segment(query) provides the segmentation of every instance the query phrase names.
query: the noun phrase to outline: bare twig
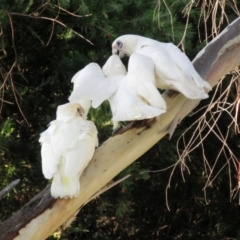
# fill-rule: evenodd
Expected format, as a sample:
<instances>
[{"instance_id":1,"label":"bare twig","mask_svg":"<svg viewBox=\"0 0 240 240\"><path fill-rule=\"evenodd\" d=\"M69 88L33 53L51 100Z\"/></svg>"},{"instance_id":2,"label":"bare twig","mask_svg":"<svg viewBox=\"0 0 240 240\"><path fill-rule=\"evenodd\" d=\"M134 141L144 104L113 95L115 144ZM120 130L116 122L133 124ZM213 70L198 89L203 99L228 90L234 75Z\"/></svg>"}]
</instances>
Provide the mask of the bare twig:
<instances>
[{"instance_id":1,"label":"bare twig","mask_svg":"<svg viewBox=\"0 0 240 240\"><path fill-rule=\"evenodd\" d=\"M2 190L0 192L0 200L9 192L20 182L20 179L16 179L18 180L15 180L7 186Z\"/></svg>"},{"instance_id":2,"label":"bare twig","mask_svg":"<svg viewBox=\"0 0 240 240\"><path fill-rule=\"evenodd\" d=\"M4 67L4 64L1 64L0 69L0 73L2 78L2 82L0 87L1 95L0 112L2 111L4 103L10 103L4 99L6 90L9 86L10 87L19 110L23 118L28 125L30 125L22 110L21 105L21 96L18 91L16 84L14 81L13 74L20 74L23 79L27 81L23 74L23 70L21 68L18 63L18 52L16 51L15 42L14 29L13 16L26 17L35 19L40 20L50 21L52 24L52 29L48 40L46 45L49 45L53 36L55 28L55 25L60 25L66 29L70 29L74 34L80 37L92 45L94 44L82 35L76 31L68 27L66 24L59 20L60 14L67 14L73 17L82 18L92 16L90 14L83 16L73 13L57 5L52 4L48 1L43 3L33 11L29 14L13 12L7 12L11 32L12 48L14 52L14 61L10 62L7 67ZM52 9L57 10L55 17L51 18L43 15L46 9L50 10ZM0 25L0 35L4 34L1 23ZM4 48L2 51L5 52Z\"/></svg>"},{"instance_id":3,"label":"bare twig","mask_svg":"<svg viewBox=\"0 0 240 240\"><path fill-rule=\"evenodd\" d=\"M9 78L10 80L10 84L12 88L12 91L14 95L15 100L17 104L19 110L26 123L27 123L29 127L30 125L23 112L19 103L17 95L16 96L17 90L15 88L14 83L13 85L12 74L12 70L10 70ZM11 28L12 36L12 43L15 55L15 62L14 60L13 66L15 66L17 62L17 52L15 46L14 29L12 20L10 15L8 14L9 19Z\"/></svg>"},{"instance_id":4,"label":"bare twig","mask_svg":"<svg viewBox=\"0 0 240 240\"><path fill-rule=\"evenodd\" d=\"M231 170L232 166L231 166L230 162L232 162L236 173L238 170L238 161L236 157L227 143L228 136L232 125L236 125L236 116L237 115L233 116L234 109L238 106L238 97L234 103L227 102L231 90L235 83L238 79L239 74L238 70L236 70L228 87L217 97L217 93L219 94L222 88L222 82L220 81L217 86L213 97L210 104L207 106L205 111L201 117L195 122L183 133L178 141L177 145L177 149L179 157L179 160L174 167L170 176L169 182L170 181L178 163L180 163L185 165L186 159L190 159L190 153L194 151L196 148L201 147L202 151L202 157L204 165L206 175L207 179L205 186L203 190L206 191L207 186L212 186L212 184L217 177L224 168L228 166L229 176L229 182L230 194L232 191L232 183ZM222 146L218 153L215 160L212 165L210 163L206 157L203 141L204 141L211 132L222 142ZM223 135L221 129L218 125L218 121L224 112L227 113L232 120L228 127L225 135ZM215 170L218 162L221 155L225 155L226 163L221 166L217 173ZM187 133L191 133L191 136L187 143L185 137ZM180 149L180 140L184 145L184 149L182 152ZM170 187L170 182L169 183L166 190Z\"/></svg>"},{"instance_id":5,"label":"bare twig","mask_svg":"<svg viewBox=\"0 0 240 240\"><path fill-rule=\"evenodd\" d=\"M41 19L53 22L54 23L56 23L64 27L65 28L71 29L75 34L83 39L92 45L94 45L90 40L86 38L82 35L76 31L72 29L62 22L54 18L45 17L36 15L34 16L20 13L10 12L9 15L14 15L19 16L32 18L37 19Z\"/></svg>"}]
</instances>

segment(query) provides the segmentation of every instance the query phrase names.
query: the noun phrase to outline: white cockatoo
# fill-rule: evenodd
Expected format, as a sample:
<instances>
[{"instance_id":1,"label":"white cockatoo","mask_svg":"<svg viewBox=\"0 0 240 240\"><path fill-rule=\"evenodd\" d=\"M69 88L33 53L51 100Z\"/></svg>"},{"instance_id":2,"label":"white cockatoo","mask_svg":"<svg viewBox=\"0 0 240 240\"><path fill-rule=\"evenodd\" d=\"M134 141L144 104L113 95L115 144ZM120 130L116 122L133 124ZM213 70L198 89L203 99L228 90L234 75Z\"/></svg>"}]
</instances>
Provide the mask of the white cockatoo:
<instances>
[{"instance_id":1,"label":"white cockatoo","mask_svg":"<svg viewBox=\"0 0 240 240\"><path fill-rule=\"evenodd\" d=\"M159 92L155 86L154 70L154 66L153 61L149 58L143 55L135 53L131 56L128 63L128 73L122 62L118 55L111 55L105 64L102 69L104 74L107 78L110 83L114 82L118 84L118 87L114 94L108 99L111 107L112 115L112 120L114 125L113 129L116 129L119 121L127 121L148 119L153 118L160 115L166 111L166 104L164 100Z\"/></svg>"},{"instance_id":2,"label":"white cockatoo","mask_svg":"<svg viewBox=\"0 0 240 240\"><path fill-rule=\"evenodd\" d=\"M136 35L124 35L119 37L113 42L112 47L112 53L115 54L119 52L120 57L125 55L130 56L134 53L139 53L151 58L154 63L155 69L156 87L162 89L170 89L177 90L190 99L203 99L208 97L207 91L212 89L208 82L204 81L197 72L191 62L186 55L177 48L178 47L171 43L164 43L148 38Z\"/></svg>"},{"instance_id":3,"label":"white cockatoo","mask_svg":"<svg viewBox=\"0 0 240 240\"><path fill-rule=\"evenodd\" d=\"M39 141L41 144L42 169L45 179L53 179L51 186L51 195L55 198L68 198L77 197L80 192L80 183L79 179L83 171L89 163L93 155L98 144L97 130L93 122L86 120L82 117L83 109L78 103L69 103L58 106L56 120L51 122L47 130L41 133Z\"/></svg>"},{"instance_id":4,"label":"white cockatoo","mask_svg":"<svg viewBox=\"0 0 240 240\"><path fill-rule=\"evenodd\" d=\"M74 84L73 90L69 98L70 103L81 103L84 101L88 102L93 108L97 108L104 100L109 100L112 112L114 127L114 131L117 127L119 121L127 121L147 119L158 116L166 111L166 104L162 97L156 88L154 82L154 65L152 60L143 55L137 54L130 58L128 66L128 73L125 67L118 55L111 55L101 70L99 65L95 63L91 63L74 75L72 81Z\"/></svg>"}]
</instances>

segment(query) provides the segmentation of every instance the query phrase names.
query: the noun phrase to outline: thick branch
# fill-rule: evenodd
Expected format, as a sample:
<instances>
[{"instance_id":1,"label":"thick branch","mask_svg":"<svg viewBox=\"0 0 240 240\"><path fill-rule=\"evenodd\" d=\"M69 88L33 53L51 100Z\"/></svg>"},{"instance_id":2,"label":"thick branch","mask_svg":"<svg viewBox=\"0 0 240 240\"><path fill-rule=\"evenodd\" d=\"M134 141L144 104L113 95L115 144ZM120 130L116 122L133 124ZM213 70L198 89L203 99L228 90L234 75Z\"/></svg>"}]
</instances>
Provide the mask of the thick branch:
<instances>
[{"instance_id":1,"label":"thick branch","mask_svg":"<svg viewBox=\"0 0 240 240\"><path fill-rule=\"evenodd\" d=\"M49 184L45 189L38 194L19 211L10 218L0 225L0 239L3 240L11 240L18 235L18 231L23 228L33 219L37 217L43 213L46 209L51 208L56 201L56 200L51 197L49 189ZM40 239L38 240L43 239L45 238L36 238L32 237L26 239Z\"/></svg>"},{"instance_id":2,"label":"thick branch","mask_svg":"<svg viewBox=\"0 0 240 240\"><path fill-rule=\"evenodd\" d=\"M81 193L79 197L73 199L63 200L57 200L51 208L45 202L44 197L41 202L41 206L45 204L45 211L31 221L18 218L24 210L26 206L0 226L0 238L5 240L12 239L13 234L17 240L34 239L41 240L46 238L56 229L65 222L99 190L109 182L114 177L126 167L137 159L147 151L165 135L168 133L168 128L171 123L179 114L179 110L188 102L194 106L197 102L188 100L180 94L170 97L166 93L164 97L167 103L168 109L166 113L158 118L151 128L143 131L143 129L132 129L122 134L111 137L98 148L92 160L81 178ZM195 59L194 63L198 72L213 85L223 76L231 70L240 65L240 18L226 28L221 35L204 48ZM32 211L37 211L39 204L33 206ZM187 114L193 109L189 108L183 114ZM44 191L37 196L41 197L44 193ZM15 223L24 222L20 226ZM7 232L5 231L11 227L11 231ZM24 214L28 216L29 212Z\"/></svg>"}]
</instances>

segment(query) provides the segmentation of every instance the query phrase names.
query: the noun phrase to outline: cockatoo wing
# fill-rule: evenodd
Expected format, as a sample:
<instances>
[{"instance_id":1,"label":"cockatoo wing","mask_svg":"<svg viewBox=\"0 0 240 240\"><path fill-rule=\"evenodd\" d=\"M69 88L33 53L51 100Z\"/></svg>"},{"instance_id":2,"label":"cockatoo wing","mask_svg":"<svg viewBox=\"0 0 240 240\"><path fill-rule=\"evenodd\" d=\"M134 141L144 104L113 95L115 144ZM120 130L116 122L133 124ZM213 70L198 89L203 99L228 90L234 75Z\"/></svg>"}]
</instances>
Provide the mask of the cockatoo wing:
<instances>
[{"instance_id":1,"label":"cockatoo wing","mask_svg":"<svg viewBox=\"0 0 240 240\"><path fill-rule=\"evenodd\" d=\"M166 110L166 103L157 89L155 85L155 81L154 64L152 60L148 57L138 53L135 53L130 56L128 66L127 80L129 85L129 91L133 91L132 92L137 94L143 98L145 102L149 103L151 106L156 107L163 110Z\"/></svg>"},{"instance_id":2,"label":"cockatoo wing","mask_svg":"<svg viewBox=\"0 0 240 240\"><path fill-rule=\"evenodd\" d=\"M114 128L115 130L119 121L127 121L147 119L155 117L160 115L166 111L166 105L160 94L156 88L154 84L154 68L152 60L146 57L138 54L132 56L129 62L128 68L128 72L126 75L126 70L119 57L120 56L114 55L109 58L113 63L115 60L115 65L111 65L107 62L103 67L103 71L109 82L115 82L118 86L117 91L108 99L111 107L112 115L112 120L114 124ZM116 66L119 66L116 71L115 73Z\"/></svg>"},{"instance_id":3,"label":"cockatoo wing","mask_svg":"<svg viewBox=\"0 0 240 240\"><path fill-rule=\"evenodd\" d=\"M171 43L160 43L159 41L159 45L162 45L163 48L164 46L168 53L174 61L176 65L180 68L185 76L185 78L191 80L189 81L194 81L199 88L206 88L207 90L211 90L212 88L209 83L201 78L201 77L195 69L188 57L181 51L178 47Z\"/></svg>"},{"instance_id":4,"label":"cockatoo wing","mask_svg":"<svg viewBox=\"0 0 240 240\"><path fill-rule=\"evenodd\" d=\"M49 179L53 178L51 189L51 193L53 197L74 197L79 194L80 188L79 178L85 168L88 164L94 154L96 143L98 142L97 135L97 130L95 126L92 122L85 120L80 117L64 117L51 122L47 130L41 134L39 141L42 145L41 153L42 159L42 168L44 176Z\"/></svg>"},{"instance_id":5,"label":"cockatoo wing","mask_svg":"<svg viewBox=\"0 0 240 240\"><path fill-rule=\"evenodd\" d=\"M74 85L73 90L69 98L69 101L73 103L75 102L79 102L83 100L91 100L92 102L92 106L95 108L99 106L102 102L106 100L116 91L117 87L117 86L113 81L111 85L105 77L101 69L98 64L94 63L90 63L84 68L78 72L73 76L72 81Z\"/></svg>"},{"instance_id":6,"label":"cockatoo wing","mask_svg":"<svg viewBox=\"0 0 240 240\"><path fill-rule=\"evenodd\" d=\"M122 79L118 89L109 100L110 105L113 117L112 120L115 121L126 121L139 120L152 118L160 115L166 111L166 110L161 109L148 105L143 101L141 99L138 95L134 94L130 91L129 92L127 81L127 76L122 76Z\"/></svg>"},{"instance_id":7,"label":"cockatoo wing","mask_svg":"<svg viewBox=\"0 0 240 240\"><path fill-rule=\"evenodd\" d=\"M41 134L39 141L42 145L41 151L42 163L42 170L44 175L46 179L51 179L57 170L57 167L60 161L61 156L64 151L65 151L67 146L69 146L65 144L71 144L72 138L69 138L68 129L67 130L68 125L62 123L59 121L55 120L50 123L49 127L46 131ZM69 129L70 133L71 129Z\"/></svg>"},{"instance_id":8,"label":"cockatoo wing","mask_svg":"<svg viewBox=\"0 0 240 240\"><path fill-rule=\"evenodd\" d=\"M209 97L207 93L201 88L202 92L197 86L195 86L189 87L187 85L183 85L183 84L177 82L173 82L172 84L173 88L177 89L180 92L185 96L190 99L205 99ZM196 88L196 90L192 90L194 89L194 87ZM171 81L168 82L171 84Z\"/></svg>"},{"instance_id":9,"label":"cockatoo wing","mask_svg":"<svg viewBox=\"0 0 240 240\"><path fill-rule=\"evenodd\" d=\"M189 65L188 72L186 71L187 67L184 69L181 68L179 63L178 65L163 47L153 47L148 45L141 48L139 52L151 58L155 65L156 83L156 87L164 89L173 89L178 91L185 95L186 97L191 99L202 98L206 98L207 95L204 89L204 86L211 86L207 82L201 79L197 72L193 68L193 66L191 70L191 63L189 60ZM201 81L203 86L199 87L196 83ZM197 82L193 78L193 76L199 76ZM183 59L187 58L183 53Z\"/></svg>"},{"instance_id":10,"label":"cockatoo wing","mask_svg":"<svg viewBox=\"0 0 240 240\"><path fill-rule=\"evenodd\" d=\"M88 164L88 163L91 159L93 155L95 150L97 134L97 130L94 124L90 121L86 120L82 120L80 126L79 126L81 130L79 132L75 144L70 150L66 152L66 157L65 174L69 176L82 172ZM81 161L78 160L81 159Z\"/></svg>"},{"instance_id":11,"label":"cockatoo wing","mask_svg":"<svg viewBox=\"0 0 240 240\"><path fill-rule=\"evenodd\" d=\"M73 146L69 146L67 150L64 155L64 161L61 162L59 166L60 177L62 181L61 187L60 189L59 184L55 184L60 180L58 176L55 181L55 175L53 182L51 190L53 197L75 197L79 195L80 191L80 185L79 178L91 159L94 154L97 136L97 131L95 125L91 122L86 120L82 120L81 122L76 123L81 130L76 134L77 138L75 141Z\"/></svg>"},{"instance_id":12,"label":"cockatoo wing","mask_svg":"<svg viewBox=\"0 0 240 240\"><path fill-rule=\"evenodd\" d=\"M47 130L42 133L41 133L39 141L40 142L42 146L41 149L42 167L42 171L46 179L51 179L56 171L57 171L57 166L59 163L60 155L61 153L56 152L52 144L52 136L57 134L58 136L58 123L56 120L51 122Z\"/></svg>"},{"instance_id":13,"label":"cockatoo wing","mask_svg":"<svg viewBox=\"0 0 240 240\"><path fill-rule=\"evenodd\" d=\"M42 171L46 179L51 179L56 171L57 171L57 167L59 159L57 155L56 157L55 155L52 148L50 143L46 142L45 141L42 145L41 151L42 163Z\"/></svg>"},{"instance_id":14,"label":"cockatoo wing","mask_svg":"<svg viewBox=\"0 0 240 240\"><path fill-rule=\"evenodd\" d=\"M155 67L155 72L158 78L156 80L158 85L158 81L163 81L167 82L163 84L168 84L167 80L174 81L185 81L185 83L187 83L187 79L186 79L182 76L181 75L181 69L176 65L174 61L165 50L166 49L153 47L149 45L147 45L142 47L139 51L139 53L140 53L151 58L154 63Z\"/></svg>"}]
</instances>

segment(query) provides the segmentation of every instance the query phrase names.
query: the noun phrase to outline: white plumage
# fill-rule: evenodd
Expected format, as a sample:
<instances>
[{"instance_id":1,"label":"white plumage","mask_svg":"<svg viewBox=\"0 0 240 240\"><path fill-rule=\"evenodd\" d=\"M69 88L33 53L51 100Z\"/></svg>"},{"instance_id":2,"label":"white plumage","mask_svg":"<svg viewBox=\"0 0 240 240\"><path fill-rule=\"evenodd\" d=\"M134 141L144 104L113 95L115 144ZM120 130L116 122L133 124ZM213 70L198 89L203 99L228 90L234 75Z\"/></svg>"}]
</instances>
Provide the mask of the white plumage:
<instances>
[{"instance_id":1,"label":"white plumage","mask_svg":"<svg viewBox=\"0 0 240 240\"><path fill-rule=\"evenodd\" d=\"M94 63L90 63L85 67L73 76L72 81L74 85L73 90L68 100L72 103L79 103L83 108L86 116L88 112L91 105L96 108L104 101L108 99L116 90L118 86L114 82L110 84L105 77L101 69L98 64Z\"/></svg>"},{"instance_id":2,"label":"white plumage","mask_svg":"<svg viewBox=\"0 0 240 240\"><path fill-rule=\"evenodd\" d=\"M83 104L83 101L87 102L89 107L84 108L85 112L89 110L90 105L95 108L99 106L104 100L109 100L112 112L112 120L114 125L114 129L116 129L119 121L127 121L147 119L155 117L165 112L166 112L166 104L162 97L156 88L154 82L154 65L152 60L140 54L135 54L129 59L128 72L118 55L113 55L109 57L102 69L95 63L91 63L74 75L72 79L74 86L73 90L69 98L69 102Z\"/></svg>"},{"instance_id":3,"label":"white plumage","mask_svg":"<svg viewBox=\"0 0 240 240\"><path fill-rule=\"evenodd\" d=\"M113 115L112 120L114 124L114 129L116 129L119 121L127 121L147 119L152 118L158 116L166 111L166 104L162 97L156 88L154 82L154 65L152 60L140 54L134 54L129 58L128 69L128 73L120 59L118 55L113 55L108 59L106 63L103 67L104 74L111 83L114 82L118 84L117 91L108 99L110 103L112 114Z\"/></svg>"},{"instance_id":4,"label":"white plumage","mask_svg":"<svg viewBox=\"0 0 240 240\"><path fill-rule=\"evenodd\" d=\"M205 90L211 90L211 87L208 82L204 81L196 71L193 66L191 62L185 54L179 50L176 46L171 43L162 43L152 39L136 35L123 35L118 38L113 42L112 47L113 54L117 53L118 51L123 55L131 56L134 53L139 53L151 58L154 63L155 69L156 87L163 89L171 89L176 90L180 92L188 98L193 99L201 99L209 97Z\"/></svg>"},{"instance_id":5,"label":"white plumage","mask_svg":"<svg viewBox=\"0 0 240 240\"><path fill-rule=\"evenodd\" d=\"M86 120L81 116L83 109L78 103L68 103L58 107L56 120L51 122L47 130L42 133L39 140L42 146L41 150L42 164L42 170L45 178L49 179L53 178L51 188L51 195L55 198L70 198L78 196L80 192L80 183L79 179L83 171L86 167L94 154L95 148L98 145L97 130L93 122Z\"/></svg>"}]
</instances>

